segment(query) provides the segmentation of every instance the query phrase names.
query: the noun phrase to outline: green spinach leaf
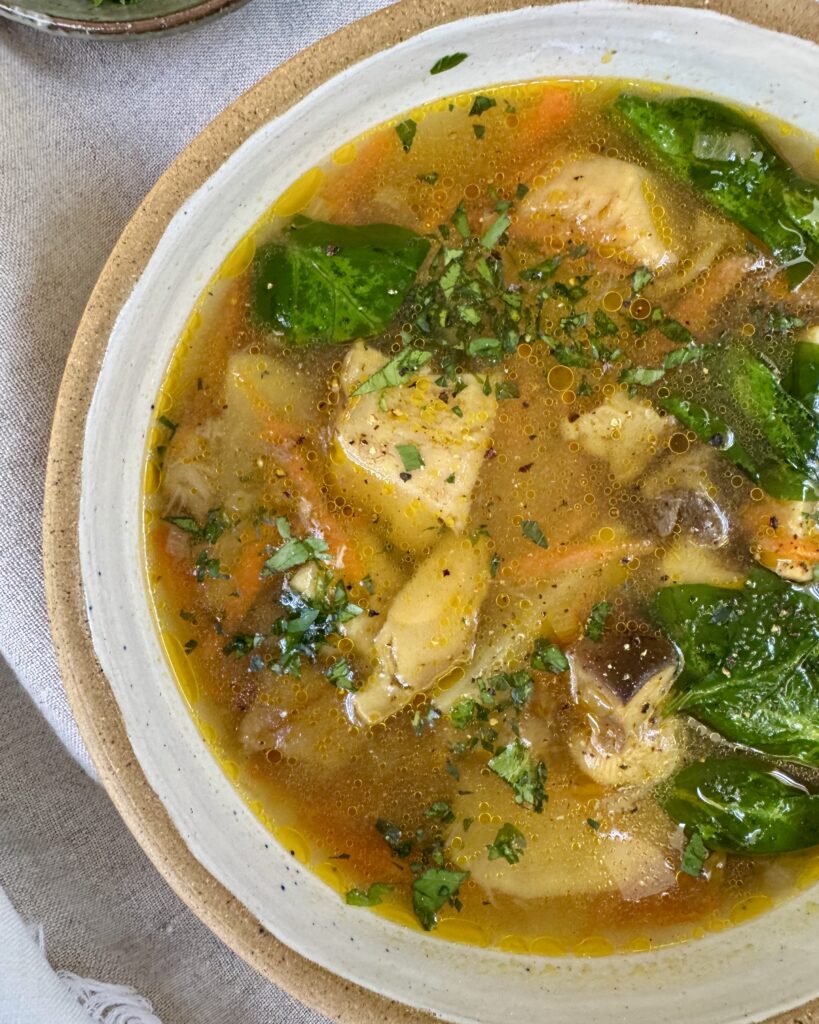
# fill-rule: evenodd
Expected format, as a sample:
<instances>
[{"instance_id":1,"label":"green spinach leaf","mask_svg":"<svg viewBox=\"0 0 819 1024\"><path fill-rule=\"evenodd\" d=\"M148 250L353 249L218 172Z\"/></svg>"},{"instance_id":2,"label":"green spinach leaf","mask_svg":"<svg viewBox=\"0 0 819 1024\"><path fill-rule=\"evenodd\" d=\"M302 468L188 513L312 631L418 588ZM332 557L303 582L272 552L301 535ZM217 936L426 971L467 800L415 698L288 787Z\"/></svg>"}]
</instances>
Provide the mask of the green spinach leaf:
<instances>
[{"instance_id":1,"label":"green spinach leaf","mask_svg":"<svg viewBox=\"0 0 819 1024\"><path fill-rule=\"evenodd\" d=\"M741 590L696 584L665 587L654 595L650 608L651 617L680 649L685 663L667 710L684 711L713 728L728 739L769 754L819 766L819 601L808 593L798 590L764 569L755 570Z\"/></svg>"},{"instance_id":2,"label":"green spinach leaf","mask_svg":"<svg viewBox=\"0 0 819 1024\"><path fill-rule=\"evenodd\" d=\"M262 247L255 256L253 272L253 299L255 315L265 327L282 333L292 345L336 343L377 335L389 325L413 283L430 247L429 240L405 228L388 224L349 226L324 223L300 215L294 218L282 239Z\"/></svg>"},{"instance_id":3,"label":"green spinach leaf","mask_svg":"<svg viewBox=\"0 0 819 1024\"><path fill-rule=\"evenodd\" d=\"M782 772L768 770L759 763L745 758L733 757L692 763L678 772L664 788L659 801L671 818L681 824L692 837L699 835L704 846L742 854L774 854L803 849L819 844L819 795L809 793L802 785ZM694 865L692 857L690 864L692 874Z\"/></svg>"},{"instance_id":4,"label":"green spinach leaf","mask_svg":"<svg viewBox=\"0 0 819 1024\"><path fill-rule=\"evenodd\" d=\"M683 97L661 101L622 93L613 106L633 134L676 175L690 185L727 216L744 227L769 247L775 260L786 270L790 286L795 286L810 274L819 259L819 184L800 177L778 153L754 123L740 113L717 102L699 97Z\"/></svg>"}]
</instances>

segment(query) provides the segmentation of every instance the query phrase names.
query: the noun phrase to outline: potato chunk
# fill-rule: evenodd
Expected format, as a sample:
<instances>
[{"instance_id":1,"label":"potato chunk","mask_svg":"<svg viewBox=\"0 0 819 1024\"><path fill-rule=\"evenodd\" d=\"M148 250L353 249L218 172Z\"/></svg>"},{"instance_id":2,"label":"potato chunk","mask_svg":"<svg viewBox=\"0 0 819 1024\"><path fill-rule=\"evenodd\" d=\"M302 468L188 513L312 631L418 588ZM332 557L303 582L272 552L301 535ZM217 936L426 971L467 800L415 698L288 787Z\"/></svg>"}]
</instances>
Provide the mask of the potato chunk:
<instances>
[{"instance_id":1,"label":"potato chunk","mask_svg":"<svg viewBox=\"0 0 819 1024\"><path fill-rule=\"evenodd\" d=\"M496 410L495 394L486 395L474 375L464 374L465 388L455 396L435 384L435 373L423 369L411 383L358 396L353 394L357 387L387 363L385 355L360 343L351 348L340 377L347 400L336 424L339 481L346 493L351 493L366 507L380 509L400 543L414 549L429 541L421 532L444 525L459 533L464 529L469 513L472 494L488 444ZM406 470L399 446L415 446L423 461L421 468Z\"/></svg>"},{"instance_id":2,"label":"potato chunk","mask_svg":"<svg viewBox=\"0 0 819 1024\"><path fill-rule=\"evenodd\" d=\"M454 667L468 660L473 652L479 611L489 585L489 554L486 542L481 537L476 543L450 534L440 542L396 596L374 641L377 669L355 697L355 707L361 719L370 724L383 720L401 709L418 693L427 690Z\"/></svg>"},{"instance_id":3,"label":"potato chunk","mask_svg":"<svg viewBox=\"0 0 819 1024\"><path fill-rule=\"evenodd\" d=\"M661 448L673 431L674 418L660 416L651 406L630 398L623 391L619 391L607 401L572 421L566 420L561 427L562 436L568 441L576 442L592 457L606 461L619 482L626 483L636 479Z\"/></svg>"},{"instance_id":4,"label":"potato chunk","mask_svg":"<svg viewBox=\"0 0 819 1024\"><path fill-rule=\"evenodd\" d=\"M605 800L584 798L578 790L550 787L543 814L521 813L503 787L483 784L480 795L502 821L509 821L522 831L527 843L517 864L509 864L503 857L490 860L486 851L497 835L498 824L475 820L467 831L457 829L462 844L455 863L470 870L472 879L490 895L501 894L528 900L590 895L603 892L618 893L626 900L635 901L676 887L673 826L653 802L609 812ZM467 798L456 806L456 820L472 812ZM590 827L589 819L598 819L598 828ZM465 789L471 789L471 779L467 779Z\"/></svg>"},{"instance_id":5,"label":"potato chunk","mask_svg":"<svg viewBox=\"0 0 819 1024\"><path fill-rule=\"evenodd\" d=\"M521 218L531 217L531 227L542 222L544 230L554 221L570 222L596 247L613 247L616 255L633 265L644 265L655 271L677 262L676 256L667 249L660 236L647 195L656 187L647 171L637 165L609 157L595 156L568 164L555 178L530 193L521 209Z\"/></svg>"}]
</instances>

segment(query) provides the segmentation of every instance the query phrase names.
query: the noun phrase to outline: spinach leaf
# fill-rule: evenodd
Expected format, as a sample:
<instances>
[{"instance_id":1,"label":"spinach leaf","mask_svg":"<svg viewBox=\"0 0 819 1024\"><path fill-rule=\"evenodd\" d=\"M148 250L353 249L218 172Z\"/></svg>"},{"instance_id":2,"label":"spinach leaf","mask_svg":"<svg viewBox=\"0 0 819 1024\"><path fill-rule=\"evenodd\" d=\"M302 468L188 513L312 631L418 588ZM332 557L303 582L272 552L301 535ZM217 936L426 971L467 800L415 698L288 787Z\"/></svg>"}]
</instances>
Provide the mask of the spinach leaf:
<instances>
[{"instance_id":1,"label":"spinach leaf","mask_svg":"<svg viewBox=\"0 0 819 1024\"><path fill-rule=\"evenodd\" d=\"M469 872L450 870L443 868L430 868L413 881L412 892L413 908L424 930L431 930L437 925L437 913L447 902L457 904L457 895L461 885L469 876Z\"/></svg>"},{"instance_id":2,"label":"spinach leaf","mask_svg":"<svg viewBox=\"0 0 819 1024\"><path fill-rule=\"evenodd\" d=\"M799 341L794 346L791 366L786 383L789 392L809 410L815 417L819 419L819 344L807 341Z\"/></svg>"},{"instance_id":3,"label":"spinach leaf","mask_svg":"<svg viewBox=\"0 0 819 1024\"><path fill-rule=\"evenodd\" d=\"M696 584L667 587L655 593L650 606L651 617L680 649L685 663L667 709L686 712L733 741L778 756L819 767L819 600L798 590L764 569L756 569L741 590Z\"/></svg>"},{"instance_id":4,"label":"spinach leaf","mask_svg":"<svg viewBox=\"0 0 819 1024\"><path fill-rule=\"evenodd\" d=\"M752 121L740 113L714 101L696 97L684 97L660 101L622 93L613 106L635 136L677 176L690 184L708 201L767 245L777 263L786 269L789 282L793 288L810 274L819 259L819 223L815 214L819 200L819 184L799 177Z\"/></svg>"},{"instance_id":5,"label":"spinach leaf","mask_svg":"<svg viewBox=\"0 0 819 1024\"><path fill-rule=\"evenodd\" d=\"M661 407L672 414L773 496L785 500L805 500L816 496L819 477L819 421L794 397L786 391L774 370L743 346L733 343L709 348L694 368L699 376L695 388L703 403L673 394L659 401Z\"/></svg>"},{"instance_id":6,"label":"spinach leaf","mask_svg":"<svg viewBox=\"0 0 819 1024\"><path fill-rule=\"evenodd\" d=\"M749 759L734 757L693 763L684 768L671 779L660 796L660 802L671 818L681 824L692 837L698 834L705 846L741 854L771 854L803 849L819 844L819 795L811 794L800 784L780 771L772 771Z\"/></svg>"},{"instance_id":7,"label":"spinach leaf","mask_svg":"<svg viewBox=\"0 0 819 1024\"><path fill-rule=\"evenodd\" d=\"M356 227L324 223L299 215L293 219L282 240L261 247L253 261L253 299L255 315L265 327L283 333L292 345L344 342L377 334L385 329L398 311L430 247L428 240L405 228L388 224L375 224Z\"/></svg>"}]
</instances>

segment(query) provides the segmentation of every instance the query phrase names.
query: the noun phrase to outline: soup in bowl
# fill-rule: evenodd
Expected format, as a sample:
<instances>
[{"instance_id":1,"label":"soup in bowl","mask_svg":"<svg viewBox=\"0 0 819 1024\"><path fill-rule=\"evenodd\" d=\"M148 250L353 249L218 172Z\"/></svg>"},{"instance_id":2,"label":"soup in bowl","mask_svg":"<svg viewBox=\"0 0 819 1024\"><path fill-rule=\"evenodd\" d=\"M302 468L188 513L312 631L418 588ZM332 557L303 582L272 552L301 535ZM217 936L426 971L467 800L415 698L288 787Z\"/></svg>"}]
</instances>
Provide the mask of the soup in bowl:
<instances>
[{"instance_id":1,"label":"soup in bowl","mask_svg":"<svg viewBox=\"0 0 819 1024\"><path fill-rule=\"evenodd\" d=\"M819 197L815 140L716 100L649 83L588 78L529 82L447 96L343 145L289 188L233 250L197 305L167 371L146 463L145 546L154 609L168 655L211 747L264 820L287 832L349 903L461 941L545 954L633 951L683 940L763 911L814 875L819 831L819 603L812 588L819 563ZM469 57L455 52L430 69L440 74Z\"/></svg>"},{"instance_id":2,"label":"soup in bowl","mask_svg":"<svg viewBox=\"0 0 819 1024\"><path fill-rule=\"evenodd\" d=\"M54 429L46 536L51 614L72 705L115 802L170 883L225 940L292 993L341 1019L449 1020L492 1024L512 1018L605 1023L624 1017L646 1024L680 1005L708 1024L759 1018L816 995L812 735L812 581L811 349L816 297L811 206L819 125L807 104L816 53L808 43L704 12L588 1L487 14L440 25L411 2L321 45L261 83L199 138L146 200L102 276L74 347Z\"/></svg>"}]
</instances>

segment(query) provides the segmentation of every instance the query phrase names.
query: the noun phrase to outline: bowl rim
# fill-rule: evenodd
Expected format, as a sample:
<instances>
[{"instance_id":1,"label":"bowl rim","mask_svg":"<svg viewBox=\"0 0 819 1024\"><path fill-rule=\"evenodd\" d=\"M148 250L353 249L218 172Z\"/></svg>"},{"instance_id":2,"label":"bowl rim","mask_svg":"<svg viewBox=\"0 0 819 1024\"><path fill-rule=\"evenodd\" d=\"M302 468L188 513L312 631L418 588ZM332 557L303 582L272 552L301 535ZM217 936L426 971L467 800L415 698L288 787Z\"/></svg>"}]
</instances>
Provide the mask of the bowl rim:
<instances>
[{"instance_id":1,"label":"bowl rim","mask_svg":"<svg viewBox=\"0 0 819 1024\"><path fill-rule=\"evenodd\" d=\"M466 17L561 3L553 0L400 0L320 40L270 72L232 103L196 136L157 181L124 229L89 298L68 357L56 404L49 448L44 495L43 538L46 602L58 664L73 715L104 787L132 834L171 888L216 935L260 973L305 1004L331 1018L342 1017L353 1024L371 1024L386 1020L400 1024L422 1024L438 1019L345 980L296 953L262 927L256 918L196 860L146 779L131 746L115 698L96 657L86 612L78 547L80 488L85 424L111 330L121 310L173 216L239 146L258 129L344 69L425 30ZM759 0L750 10L745 0L627 0L630 4L692 8L720 14L819 43L815 0ZM784 1024L819 1006L818 1000L770 1020ZM231 4L238 0L208 0L200 6Z\"/></svg>"},{"instance_id":2,"label":"bowl rim","mask_svg":"<svg viewBox=\"0 0 819 1024\"><path fill-rule=\"evenodd\" d=\"M245 4L249 0L198 0L200 1L184 9L165 15L154 15L114 21L100 21L35 12L14 3L0 2L0 15L30 27L59 34L71 34L93 38L116 38L147 35L159 32L171 31L192 25L208 18L224 14Z\"/></svg>"}]
</instances>

